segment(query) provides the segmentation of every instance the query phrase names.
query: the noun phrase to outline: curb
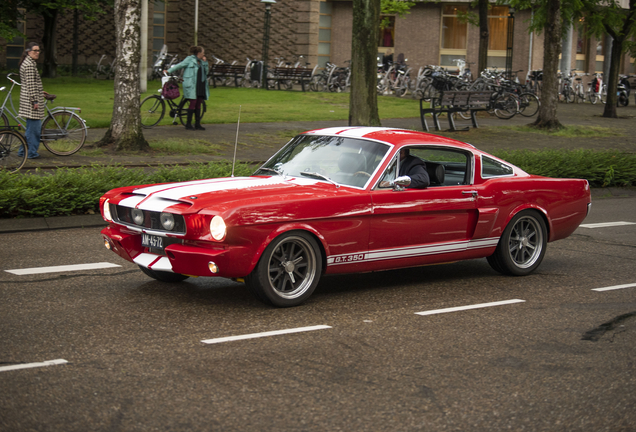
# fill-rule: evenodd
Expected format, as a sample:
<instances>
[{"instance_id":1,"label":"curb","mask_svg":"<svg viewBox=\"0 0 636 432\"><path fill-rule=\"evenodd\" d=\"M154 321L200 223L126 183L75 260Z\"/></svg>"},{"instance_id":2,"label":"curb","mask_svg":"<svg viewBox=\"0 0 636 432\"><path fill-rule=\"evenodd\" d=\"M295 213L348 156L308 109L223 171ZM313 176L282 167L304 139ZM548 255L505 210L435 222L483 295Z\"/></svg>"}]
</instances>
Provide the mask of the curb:
<instances>
[{"instance_id":1,"label":"curb","mask_svg":"<svg viewBox=\"0 0 636 432\"><path fill-rule=\"evenodd\" d=\"M94 215L64 216L34 218L12 219L0 219L0 233L13 233L29 231L38 231L77 228L97 227L106 226L107 224L99 213Z\"/></svg>"}]
</instances>

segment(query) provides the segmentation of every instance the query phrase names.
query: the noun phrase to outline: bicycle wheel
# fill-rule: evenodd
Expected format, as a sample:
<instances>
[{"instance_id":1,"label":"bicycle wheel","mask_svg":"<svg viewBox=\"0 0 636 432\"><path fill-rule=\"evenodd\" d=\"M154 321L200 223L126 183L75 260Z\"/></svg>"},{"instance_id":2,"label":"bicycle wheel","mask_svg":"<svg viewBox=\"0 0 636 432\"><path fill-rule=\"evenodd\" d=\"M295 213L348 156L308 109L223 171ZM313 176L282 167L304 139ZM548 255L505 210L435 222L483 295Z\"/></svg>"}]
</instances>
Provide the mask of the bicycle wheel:
<instances>
[{"instance_id":1,"label":"bicycle wheel","mask_svg":"<svg viewBox=\"0 0 636 432\"><path fill-rule=\"evenodd\" d=\"M0 117L0 128L8 128L9 124L9 121L7 117L3 112L2 115Z\"/></svg>"},{"instance_id":2,"label":"bicycle wheel","mask_svg":"<svg viewBox=\"0 0 636 432\"><path fill-rule=\"evenodd\" d=\"M187 123L187 114L188 108L184 106L191 100L183 98L181 101L178 108L178 114L179 120L184 127ZM201 111L201 115L200 119L202 119L204 115L207 110L206 102L202 100Z\"/></svg>"},{"instance_id":3,"label":"bicycle wheel","mask_svg":"<svg viewBox=\"0 0 636 432\"><path fill-rule=\"evenodd\" d=\"M535 115L538 111L540 106L540 102L539 98L535 95L531 93L522 93L519 97L519 110L520 114L526 117L531 117Z\"/></svg>"},{"instance_id":4,"label":"bicycle wheel","mask_svg":"<svg viewBox=\"0 0 636 432\"><path fill-rule=\"evenodd\" d=\"M28 153L27 145L26 141L22 135L14 131L9 130L0 131L0 170L5 170L11 173L17 172L21 168L23 167L27 159Z\"/></svg>"},{"instance_id":5,"label":"bicycle wheel","mask_svg":"<svg viewBox=\"0 0 636 432\"><path fill-rule=\"evenodd\" d=\"M85 142L87 133L86 127L82 119L75 113L68 111L57 111L48 116L43 122L41 134L41 141L49 152L59 156L66 156L74 154L81 149Z\"/></svg>"},{"instance_id":6,"label":"bicycle wheel","mask_svg":"<svg viewBox=\"0 0 636 432\"><path fill-rule=\"evenodd\" d=\"M591 104L596 104L598 100L597 94L593 91L590 91L589 96L589 98L588 98Z\"/></svg>"},{"instance_id":7,"label":"bicycle wheel","mask_svg":"<svg viewBox=\"0 0 636 432\"><path fill-rule=\"evenodd\" d=\"M163 118L165 114L165 102L160 96L152 95L145 98L140 104L141 122L143 128L150 128L157 125Z\"/></svg>"},{"instance_id":8,"label":"bicycle wheel","mask_svg":"<svg viewBox=\"0 0 636 432\"><path fill-rule=\"evenodd\" d=\"M494 103L494 112L497 117L501 119L509 119L515 116L519 110L519 101L514 95L510 94L505 94L497 97Z\"/></svg>"},{"instance_id":9,"label":"bicycle wheel","mask_svg":"<svg viewBox=\"0 0 636 432\"><path fill-rule=\"evenodd\" d=\"M606 104L607 100L607 89L606 91L605 87L601 93L601 94L600 98L602 103L605 104Z\"/></svg>"},{"instance_id":10,"label":"bicycle wheel","mask_svg":"<svg viewBox=\"0 0 636 432\"><path fill-rule=\"evenodd\" d=\"M573 103L575 98L574 92L573 91L570 87L566 87L564 90L564 94L565 102L568 103Z\"/></svg>"}]
</instances>

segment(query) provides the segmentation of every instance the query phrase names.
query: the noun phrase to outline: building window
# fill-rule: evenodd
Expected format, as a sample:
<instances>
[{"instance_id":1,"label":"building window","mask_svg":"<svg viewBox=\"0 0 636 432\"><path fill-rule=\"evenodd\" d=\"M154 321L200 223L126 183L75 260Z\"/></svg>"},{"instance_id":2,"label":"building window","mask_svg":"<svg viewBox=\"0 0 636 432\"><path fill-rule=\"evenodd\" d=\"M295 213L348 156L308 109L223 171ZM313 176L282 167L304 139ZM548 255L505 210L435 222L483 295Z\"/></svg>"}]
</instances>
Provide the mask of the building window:
<instances>
[{"instance_id":1,"label":"building window","mask_svg":"<svg viewBox=\"0 0 636 432\"><path fill-rule=\"evenodd\" d=\"M576 58L576 65L575 67L577 71L583 71L587 70L587 64L588 40L585 34L585 28L584 23L581 19L577 28L577 35Z\"/></svg>"},{"instance_id":2,"label":"building window","mask_svg":"<svg viewBox=\"0 0 636 432\"><path fill-rule=\"evenodd\" d=\"M152 45L153 57L156 58L159 54L165 44L166 26L166 5L164 1L158 0L154 2L154 3L152 34Z\"/></svg>"},{"instance_id":3,"label":"building window","mask_svg":"<svg viewBox=\"0 0 636 432\"><path fill-rule=\"evenodd\" d=\"M595 68L595 72L602 73L604 70L604 58L605 56L604 43L603 39L600 39L596 41L596 49Z\"/></svg>"},{"instance_id":4,"label":"building window","mask_svg":"<svg viewBox=\"0 0 636 432\"><path fill-rule=\"evenodd\" d=\"M461 22L457 13L467 13L468 9L467 6L461 6L445 5L442 9L441 48L440 46L440 65L445 66L456 66L454 59L466 59L467 37L468 26L466 21Z\"/></svg>"},{"instance_id":5,"label":"building window","mask_svg":"<svg viewBox=\"0 0 636 432\"><path fill-rule=\"evenodd\" d=\"M381 16L381 22L382 24L380 30L380 38L378 46L382 48L394 48L395 28L395 16Z\"/></svg>"},{"instance_id":6,"label":"building window","mask_svg":"<svg viewBox=\"0 0 636 432\"><path fill-rule=\"evenodd\" d=\"M326 67L326 63L330 61L331 47L331 36L332 14L332 5L330 2L322 1L320 3L319 30L318 55L318 66L322 68Z\"/></svg>"},{"instance_id":7,"label":"building window","mask_svg":"<svg viewBox=\"0 0 636 432\"><path fill-rule=\"evenodd\" d=\"M6 69L18 69L20 60L25 48L25 38L18 36L12 40L7 42L6 49ZM26 31L26 23L23 19L17 22L17 29L24 35ZM24 14L26 12L20 8L20 13Z\"/></svg>"},{"instance_id":8,"label":"building window","mask_svg":"<svg viewBox=\"0 0 636 432\"><path fill-rule=\"evenodd\" d=\"M488 20L489 30L489 44L487 66L497 68L506 68L506 56L508 32L508 19L509 10L508 6L492 6L489 12Z\"/></svg>"}]
</instances>

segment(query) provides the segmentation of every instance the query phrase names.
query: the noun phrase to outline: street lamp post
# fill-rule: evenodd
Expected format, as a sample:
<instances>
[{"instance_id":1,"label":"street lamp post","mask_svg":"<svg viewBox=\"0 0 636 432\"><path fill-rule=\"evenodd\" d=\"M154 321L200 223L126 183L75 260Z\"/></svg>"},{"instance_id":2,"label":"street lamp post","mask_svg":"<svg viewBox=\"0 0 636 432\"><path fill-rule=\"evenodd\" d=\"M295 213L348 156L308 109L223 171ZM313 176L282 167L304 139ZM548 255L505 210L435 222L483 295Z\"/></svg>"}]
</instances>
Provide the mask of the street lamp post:
<instances>
[{"instance_id":1,"label":"street lamp post","mask_svg":"<svg viewBox=\"0 0 636 432\"><path fill-rule=\"evenodd\" d=\"M507 30L507 39L506 62L506 72L508 76L508 79L512 79L512 61L513 53L514 31L514 17L515 9L510 6L509 10Z\"/></svg>"},{"instance_id":2,"label":"street lamp post","mask_svg":"<svg viewBox=\"0 0 636 432\"><path fill-rule=\"evenodd\" d=\"M261 3L265 3L265 15L264 32L262 52L262 84L263 88L268 89L267 78L268 57L269 41L270 28L271 14L271 6L277 2L274 0L261 0Z\"/></svg>"}]
</instances>

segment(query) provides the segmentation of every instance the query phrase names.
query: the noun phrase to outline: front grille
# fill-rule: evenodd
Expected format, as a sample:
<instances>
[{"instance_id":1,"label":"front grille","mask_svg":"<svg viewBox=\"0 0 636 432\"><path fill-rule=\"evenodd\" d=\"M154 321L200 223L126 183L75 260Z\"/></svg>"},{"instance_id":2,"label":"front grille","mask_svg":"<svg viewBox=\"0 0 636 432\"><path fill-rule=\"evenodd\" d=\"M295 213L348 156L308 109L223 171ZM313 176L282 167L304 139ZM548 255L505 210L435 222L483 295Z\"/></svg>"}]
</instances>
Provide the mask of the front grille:
<instances>
[{"instance_id":1,"label":"front grille","mask_svg":"<svg viewBox=\"0 0 636 432\"><path fill-rule=\"evenodd\" d=\"M122 206L118 205L110 204L111 215L112 215L114 221L119 223L133 227L149 229L162 232L178 234L186 234L185 218L181 215L172 213L175 223L173 230L166 230L162 225L160 221L161 212L142 210L144 219L142 224L136 224L133 219L132 214L132 208Z\"/></svg>"}]
</instances>

